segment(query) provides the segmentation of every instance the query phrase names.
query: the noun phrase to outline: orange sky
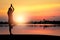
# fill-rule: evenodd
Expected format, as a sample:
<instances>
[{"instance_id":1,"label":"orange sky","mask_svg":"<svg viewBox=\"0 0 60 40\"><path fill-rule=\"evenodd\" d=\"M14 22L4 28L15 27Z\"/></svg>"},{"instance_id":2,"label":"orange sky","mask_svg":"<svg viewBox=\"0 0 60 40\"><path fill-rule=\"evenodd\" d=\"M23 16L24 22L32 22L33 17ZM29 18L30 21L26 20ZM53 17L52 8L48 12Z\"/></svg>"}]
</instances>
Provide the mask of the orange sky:
<instances>
[{"instance_id":1,"label":"orange sky","mask_svg":"<svg viewBox=\"0 0 60 40\"><path fill-rule=\"evenodd\" d=\"M12 3L14 8L15 8L14 14L16 15L14 16L18 15L22 15L20 14L25 15L28 17L29 16L60 16L60 0L7 0L3 1L5 0L0 0L0 6L1 4L0 9L0 18L2 16L6 17L7 15L8 8L9 8L11 3Z\"/></svg>"}]
</instances>

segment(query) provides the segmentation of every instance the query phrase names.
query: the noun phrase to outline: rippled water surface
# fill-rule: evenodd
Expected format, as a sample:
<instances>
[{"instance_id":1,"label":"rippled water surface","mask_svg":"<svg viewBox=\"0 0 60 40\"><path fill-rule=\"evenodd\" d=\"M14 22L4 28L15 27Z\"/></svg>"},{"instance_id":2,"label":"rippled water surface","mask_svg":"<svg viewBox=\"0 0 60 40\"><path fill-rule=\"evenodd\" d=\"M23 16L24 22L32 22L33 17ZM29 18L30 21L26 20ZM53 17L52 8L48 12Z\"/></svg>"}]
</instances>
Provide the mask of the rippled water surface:
<instances>
[{"instance_id":1,"label":"rippled water surface","mask_svg":"<svg viewBox=\"0 0 60 40\"><path fill-rule=\"evenodd\" d=\"M25 24L23 25L17 25L13 26L12 33L13 34L35 34L42 35L40 34L49 35L55 35L60 36L60 25L54 24ZM4 25L4 24L1 25L0 23L0 34L5 35L5 34L9 34L9 28L8 24Z\"/></svg>"}]
</instances>

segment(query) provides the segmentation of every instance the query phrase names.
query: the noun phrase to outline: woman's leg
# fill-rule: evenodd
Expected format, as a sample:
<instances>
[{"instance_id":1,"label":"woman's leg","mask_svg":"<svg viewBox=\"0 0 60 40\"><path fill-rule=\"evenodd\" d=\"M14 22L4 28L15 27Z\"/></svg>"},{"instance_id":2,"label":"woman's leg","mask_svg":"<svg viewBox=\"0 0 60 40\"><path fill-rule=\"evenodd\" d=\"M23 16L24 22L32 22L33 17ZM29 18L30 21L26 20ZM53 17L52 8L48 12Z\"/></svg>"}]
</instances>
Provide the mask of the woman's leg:
<instances>
[{"instance_id":1,"label":"woman's leg","mask_svg":"<svg viewBox=\"0 0 60 40\"><path fill-rule=\"evenodd\" d=\"M9 31L11 36L12 34L12 29L11 31L12 27L13 26L9 25Z\"/></svg>"}]
</instances>

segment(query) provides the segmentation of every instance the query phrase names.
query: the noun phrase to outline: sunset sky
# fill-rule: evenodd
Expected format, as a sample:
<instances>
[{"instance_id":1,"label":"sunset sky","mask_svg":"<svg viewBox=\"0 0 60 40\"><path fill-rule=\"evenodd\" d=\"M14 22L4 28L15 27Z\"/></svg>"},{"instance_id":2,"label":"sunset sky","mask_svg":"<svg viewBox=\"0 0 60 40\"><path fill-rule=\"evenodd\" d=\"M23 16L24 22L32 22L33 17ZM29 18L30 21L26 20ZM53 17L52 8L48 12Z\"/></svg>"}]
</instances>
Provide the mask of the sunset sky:
<instances>
[{"instance_id":1,"label":"sunset sky","mask_svg":"<svg viewBox=\"0 0 60 40\"><path fill-rule=\"evenodd\" d=\"M28 17L30 20L31 18L34 19L34 18L39 19L41 16L42 18L47 18L48 19L49 18L50 19L51 16L53 16L53 19L57 19L57 20L60 20L59 16L60 16L60 0L0 0L0 19L2 19L2 16L5 20L7 16L8 7L9 8L11 3L12 3L13 6L14 7L15 11L14 11L14 15L16 15L14 16L14 19L16 16L19 16L22 15ZM48 18L47 16L49 16ZM30 17L30 18L29 17Z\"/></svg>"}]
</instances>

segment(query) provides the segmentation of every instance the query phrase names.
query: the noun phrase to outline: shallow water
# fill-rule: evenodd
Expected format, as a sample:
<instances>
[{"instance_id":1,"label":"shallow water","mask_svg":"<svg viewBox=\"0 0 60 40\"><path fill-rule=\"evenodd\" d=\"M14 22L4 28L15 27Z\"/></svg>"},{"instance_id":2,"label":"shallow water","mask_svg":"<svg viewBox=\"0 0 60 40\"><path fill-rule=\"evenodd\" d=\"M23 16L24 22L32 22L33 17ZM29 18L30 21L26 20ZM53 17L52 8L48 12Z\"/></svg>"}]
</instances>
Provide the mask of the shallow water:
<instances>
[{"instance_id":1,"label":"shallow water","mask_svg":"<svg viewBox=\"0 0 60 40\"><path fill-rule=\"evenodd\" d=\"M53 25L53 24L36 24L35 26L34 24L29 24L29 25L16 25L16 26L13 26L13 29L12 29L12 34L37 34L38 35L44 34L44 35L57 35L57 36L60 36L60 26L57 25ZM9 28L8 25L6 25L2 27L0 27L0 35L5 35L5 34L9 34ZM7 27L6 26L7 26ZM55 26L55 27L54 26Z\"/></svg>"}]
</instances>

